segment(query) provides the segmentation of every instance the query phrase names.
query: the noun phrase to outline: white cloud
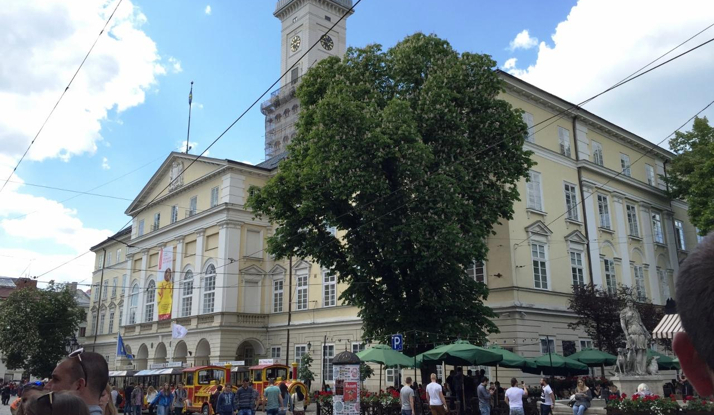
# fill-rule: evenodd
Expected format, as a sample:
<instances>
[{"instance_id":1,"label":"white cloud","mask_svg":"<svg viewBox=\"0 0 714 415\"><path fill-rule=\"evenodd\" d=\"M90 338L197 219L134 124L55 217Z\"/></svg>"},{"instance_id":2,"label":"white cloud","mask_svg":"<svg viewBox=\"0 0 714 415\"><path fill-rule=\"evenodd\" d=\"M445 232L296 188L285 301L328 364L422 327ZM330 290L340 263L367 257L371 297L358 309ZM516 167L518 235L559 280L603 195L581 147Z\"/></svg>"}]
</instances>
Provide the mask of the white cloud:
<instances>
[{"instance_id":1,"label":"white cloud","mask_svg":"<svg viewBox=\"0 0 714 415\"><path fill-rule=\"evenodd\" d=\"M172 73L178 73L182 72L181 62L175 58L173 57L169 57L168 60L169 66L170 64L170 69Z\"/></svg>"},{"instance_id":2,"label":"white cloud","mask_svg":"<svg viewBox=\"0 0 714 415\"><path fill-rule=\"evenodd\" d=\"M204 108L203 104L199 103L195 101L193 101L191 105L192 108L201 109L203 109Z\"/></svg>"},{"instance_id":3,"label":"white cloud","mask_svg":"<svg viewBox=\"0 0 714 415\"><path fill-rule=\"evenodd\" d=\"M99 0L80 2L57 0L7 0L0 9L0 48L3 52L3 63L0 67L0 143L0 153L18 158L27 147L85 55L89 46L115 6L115 2ZM126 0L118 8L108 29L102 36L29 153L28 158L35 161L58 157L66 160L75 155L95 152L101 138L101 125L110 110L123 111L144 102L146 91L155 87L157 76L167 74L155 44L140 28L148 20L130 0Z\"/></svg>"},{"instance_id":4,"label":"white cloud","mask_svg":"<svg viewBox=\"0 0 714 415\"><path fill-rule=\"evenodd\" d=\"M205 14L207 15L211 15L212 10L210 5L207 5L205 9Z\"/></svg>"},{"instance_id":5,"label":"white cloud","mask_svg":"<svg viewBox=\"0 0 714 415\"><path fill-rule=\"evenodd\" d=\"M509 71L543 89L576 103L608 88L683 41L711 24L714 19L714 3L708 0L685 0L677 2L658 2L655 8L651 2L643 0L622 1L616 0L580 0L564 21L558 24L552 37L552 47L543 42L539 45L537 61L526 69L513 68ZM585 108L653 142L659 142L711 100L711 86L714 82L712 45L708 45L612 91L587 104ZM657 63L660 63L714 36L714 30L710 29Z\"/></svg>"},{"instance_id":6,"label":"white cloud","mask_svg":"<svg viewBox=\"0 0 714 415\"><path fill-rule=\"evenodd\" d=\"M102 166L101 164L102 169L107 170L108 170L111 168L109 164L108 159L107 157L103 157L102 162Z\"/></svg>"},{"instance_id":7,"label":"white cloud","mask_svg":"<svg viewBox=\"0 0 714 415\"><path fill-rule=\"evenodd\" d=\"M538 45L538 39L529 35L529 30L525 29L517 34L515 38L510 42L508 50L513 51L517 49L529 49L534 47Z\"/></svg>"},{"instance_id":8,"label":"white cloud","mask_svg":"<svg viewBox=\"0 0 714 415\"><path fill-rule=\"evenodd\" d=\"M512 69L516 67L517 58L510 58L503 64L503 68L504 70L508 70Z\"/></svg>"}]
</instances>

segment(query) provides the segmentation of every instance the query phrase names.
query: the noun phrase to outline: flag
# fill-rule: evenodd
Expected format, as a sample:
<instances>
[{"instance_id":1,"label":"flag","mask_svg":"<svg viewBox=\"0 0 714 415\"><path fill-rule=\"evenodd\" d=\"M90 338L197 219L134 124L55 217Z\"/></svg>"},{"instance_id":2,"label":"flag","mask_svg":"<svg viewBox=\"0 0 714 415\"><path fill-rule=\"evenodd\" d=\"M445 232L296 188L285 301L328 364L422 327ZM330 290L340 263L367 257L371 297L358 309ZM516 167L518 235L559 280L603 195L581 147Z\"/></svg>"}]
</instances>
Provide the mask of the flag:
<instances>
[{"instance_id":1,"label":"flag","mask_svg":"<svg viewBox=\"0 0 714 415\"><path fill-rule=\"evenodd\" d=\"M127 354L121 335L119 333L117 343L117 348L116 355L119 356L123 356L129 359L133 359L133 355Z\"/></svg>"},{"instance_id":2,"label":"flag","mask_svg":"<svg viewBox=\"0 0 714 415\"><path fill-rule=\"evenodd\" d=\"M189 98L188 100L190 106L192 103L192 88L193 82L191 82L191 89L189 94Z\"/></svg>"},{"instance_id":3,"label":"flag","mask_svg":"<svg viewBox=\"0 0 714 415\"><path fill-rule=\"evenodd\" d=\"M172 338L176 339L180 339L185 337L187 333L187 329L184 327L178 324L174 324L172 327Z\"/></svg>"}]
</instances>

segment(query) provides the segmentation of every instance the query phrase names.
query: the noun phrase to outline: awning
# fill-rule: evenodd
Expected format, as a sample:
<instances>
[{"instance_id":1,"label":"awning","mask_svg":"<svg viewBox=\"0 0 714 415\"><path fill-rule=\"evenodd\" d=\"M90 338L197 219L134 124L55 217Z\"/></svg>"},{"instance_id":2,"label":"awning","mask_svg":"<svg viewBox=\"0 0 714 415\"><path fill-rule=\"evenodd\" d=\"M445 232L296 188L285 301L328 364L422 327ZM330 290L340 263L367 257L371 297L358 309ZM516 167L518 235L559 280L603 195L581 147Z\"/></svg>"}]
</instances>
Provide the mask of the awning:
<instances>
[{"instance_id":1,"label":"awning","mask_svg":"<svg viewBox=\"0 0 714 415\"><path fill-rule=\"evenodd\" d=\"M165 369L153 369L155 370L150 369L148 370L142 370L136 373L134 376L140 377L145 376L157 375L158 374Z\"/></svg>"},{"instance_id":2,"label":"awning","mask_svg":"<svg viewBox=\"0 0 714 415\"><path fill-rule=\"evenodd\" d=\"M168 368L166 369L161 369L156 372L159 372L154 374L161 375L178 375L182 374L183 369L181 368Z\"/></svg>"},{"instance_id":3,"label":"awning","mask_svg":"<svg viewBox=\"0 0 714 415\"><path fill-rule=\"evenodd\" d=\"M654 338L661 339L673 339L674 335L680 332L684 332L681 323L679 314L669 314L664 316L662 320L658 324L652 333Z\"/></svg>"},{"instance_id":4,"label":"awning","mask_svg":"<svg viewBox=\"0 0 714 415\"><path fill-rule=\"evenodd\" d=\"M132 371L109 371L109 377L119 377L134 376L132 373L134 372Z\"/></svg>"}]
</instances>

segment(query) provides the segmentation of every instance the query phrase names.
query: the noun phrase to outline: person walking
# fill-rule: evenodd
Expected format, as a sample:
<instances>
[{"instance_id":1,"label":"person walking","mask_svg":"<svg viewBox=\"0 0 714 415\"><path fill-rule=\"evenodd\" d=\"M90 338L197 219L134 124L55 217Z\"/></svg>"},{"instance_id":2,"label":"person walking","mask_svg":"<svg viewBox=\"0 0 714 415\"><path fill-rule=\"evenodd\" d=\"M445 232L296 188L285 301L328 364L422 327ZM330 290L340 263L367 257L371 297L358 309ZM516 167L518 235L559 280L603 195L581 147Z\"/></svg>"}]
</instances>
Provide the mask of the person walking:
<instances>
[{"instance_id":1,"label":"person walking","mask_svg":"<svg viewBox=\"0 0 714 415\"><path fill-rule=\"evenodd\" d=\"M302 387L297 387L295 392L292 396L292 409L293 415L305 415L305 396L302 391Z\"/></svg>"},{"instance_id":2,"label":"person walking","mask_svg":"<svg viewBox=\"0 0 714 415\"><path fill-rule=\"evenodd\" d=\"M236 394L233 391L231 385L226 384L223 388L222 392L219 396L217 402L218 414L223 415L232 415L237 407L238 405Z\"/></svg>"},{"instance_id":3,"label":"person walking","mask_svg":"<svg viewBox=\"0 0 714 415\"><path fill-rule=\"evenodd\" d=\"M287 409L291 406L290 401L290 396L289 391L285 382L281 382L279 385L281 401L281 406L278 413L280 415L287 415Z\"/></svg>"},{"instance_id":4,"label":"person walking","mask_svg":"<svg viewBox=\"0 0 714 415\"><path fill-rule=\"evenodd\" d=\"M437 381L437 375L433 372L430 377L431 381L427 386L426 391L432 415L446 415L448 412L446 401L444 397L443 390L441 386Z\"/></svg>"},{"instance_id":5,"label":"person walking","mask_svg":"<svg viewBox=\"0 0 714 415\"><path fill-rule=\"evenodd\" d=\"M582 415L590 406L590 402L592 398L592 394L589 388L587 387L582 379L578 379L577 386L575 392L575 402L573 406L573 415Z\"/></svg>"},{"instance_id":6,"label":"person walking","mask_svg":"<svg viewBox=\"0 0 714 415\"><path fill-rule=\"evenodd\" d=\"M176 388L173 393L173 401L172 405L174 414L176 415L180 415L183 411L187 397L187 392L182 382L179 382Z\"/></svg>"},{"instance_id":7,"label":"person walking","mask_svg":"<svg viewBox=\"0 0 714 415\"><path fill-rule=\"evenodd\" d=\"M142 408L144 397L144 393L141 387L138 383L132 390L130 402L133 415L142 415ZM160 413L159 413L159 415L164 415Z\"/></svg>"},{"instance_id":8,"label":"person walking","mask_svg":"<svg viewBox=\"0 0 714 415\"><path fill-rule=\"evenodd\" d=\"M164 383L163 387L161 389L150 403L151 404L156 406L157 411L157 415L170 415L170 410L172 403L173 397L168 383Z\"/></svg>"},{"instance_id":9,"label":"person walking","mask_svg":"<svg viewBox=\"0 0 714 415\"><path fill-rule=\"evenodd\" d=\"M148 409L149 415L154 415L156 409L155 405L151 403L154 399L158 393L156 390L153 386L149 386L146 393L146 400L148 405Z\"/></svg>"},{"instance_id":10,"label":"person walking","mask_svg":"<svg viewBox=\"0 0 714 415\"><path fill-rule=\"evenodd\" d=\"M411 377L406 377L405 384L400 391L401 415L417 415L415 409L414 400L415 397L414 390L412 387L412 381Z\"/></svg>"},{"instance_id":11,"label":"person walking","mask_svg":"<svg viewBox=\"0 0 714 415\"><path fill-rule=\"evenodd\" d=\"M253 390L249 386L249 378L244 378L241 386L236 393L236 396L238 404L238 415L252 415L253 410L255 401L254 396Z\"/></svg>"},{"instance_id":12,"label":"person walking","mask_svg":"<svg viewBox=\"0 0 714 415\"><path fill-rule=\"evenodd\" d=\"M5 383L0 391L0 394L2 398L2 405L3 405L7 406L9 402L10 396L10 385Z\"/></svg>"},{"instance_id":13,"label":"person walking","mask_svg":"<svg viewBox=\"0 0 714 415\"><path fill-rule=\"evenodd\" d=\"M260 404L260 393L253 387L253 383L249 382L249 385L248 385L251 390L253 394L253 397L254 403L252 407L252 411L251 415L255 415L256 411Z\"/></svg>"},{"instance_id":14,"label":"person walking","mask_svg":"<svg viewBox=\"0 0 714 415\"><path fill-rule=\"evenodd\" d=\"M524 415L523 399L528 396L527 390L524 384L522 382L521 387L517 387L517 379L512 377L511 382L511 387L505 391L505 401L509 406L510 411L510 415Z\"/></svg>"},{"instance_id":15,"label":"person walking","mask_svg":"<svg viewBox=\"0 0 714 415\"><path fill-rule=\"evenodd\" d=\"M275 381L272 377L268 381L269 385L264 391L265 410L267 415L277 415L281 407L283 407L282 397L280 393L280 389L275 385Z\"/></svg>"},{"instance_id":16,"label":"person walking","mask_svg":"<svg viewBox=\"0 0 714 415\"><path fill-rule=\"evenodd\" d=\"M214 414L218 413L217 407L218 403L218 398L222 392L223 388L223 386L221 385L217 385L215 390L212 394L209 400L209 403L213 410Z\"/></svg>"},{"instance_id":17,"label":"person walking","mask_svg":"<svg viewBox=\"0 0 714 415\"><path fill-rule=\"evenodd\" d=\"M542 392L543 398L541 405L541 412L540 410L541 415L548 415L552 413L552 409L554 402L554 394L551 387L549 386L547 377L542 377L540 383L542 388Z\"/></svg>"},{"instance_id":18,"label":"person walking","mask_svg":"<svg viewBox=\"0 0 714 415\"><path fill-rule=\"evenodd\" d=\"M491 398L496 389L487 389L487 386L490 380L485 376L481 376L481 382L477 389L477 393L480 415L490 415L491 409Z\"/></svg>"}]
</instances>

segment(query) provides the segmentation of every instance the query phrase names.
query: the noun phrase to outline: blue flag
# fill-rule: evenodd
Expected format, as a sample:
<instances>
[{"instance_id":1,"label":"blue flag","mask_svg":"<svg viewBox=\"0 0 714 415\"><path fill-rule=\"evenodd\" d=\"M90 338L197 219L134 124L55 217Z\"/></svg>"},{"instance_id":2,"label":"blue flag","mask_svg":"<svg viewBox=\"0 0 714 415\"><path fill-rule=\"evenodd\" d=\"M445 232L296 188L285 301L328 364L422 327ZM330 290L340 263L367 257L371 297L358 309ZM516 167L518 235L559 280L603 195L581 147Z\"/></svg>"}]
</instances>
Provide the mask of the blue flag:
<instances>
[{"instance_id":1,"label":"blue flag","mask_svg":"<svg viewBox=\"0 0 714 415\"><path fill-rule=\"evenodd\" d=\"M131 359L134 357L131 355L126 353L126 350L121 336L119 333L117 343L117 353L116 351L117 356L123 356L129 359Z\"/></svg>"}]
</instances>

